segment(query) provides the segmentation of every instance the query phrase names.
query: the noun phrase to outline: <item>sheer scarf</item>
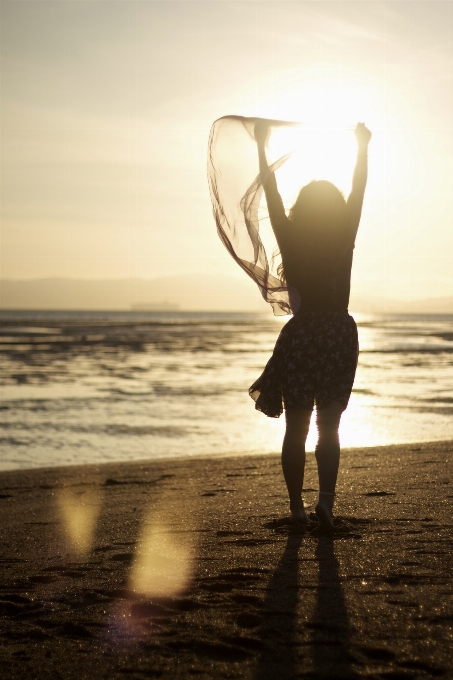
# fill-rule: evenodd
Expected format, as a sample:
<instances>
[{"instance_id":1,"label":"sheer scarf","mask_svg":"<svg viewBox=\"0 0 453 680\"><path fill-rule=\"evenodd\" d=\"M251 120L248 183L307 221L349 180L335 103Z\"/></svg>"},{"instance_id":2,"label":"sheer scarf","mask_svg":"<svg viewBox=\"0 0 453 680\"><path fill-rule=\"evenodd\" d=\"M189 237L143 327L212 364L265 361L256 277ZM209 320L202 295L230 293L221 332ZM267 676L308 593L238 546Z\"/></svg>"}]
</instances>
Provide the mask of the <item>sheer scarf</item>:
<instances>
[{"instance_id":1,"label":"sheer scarf","mask_svg":"<svg viewBox=\"0 0 453 680\"><path fill-rule=\"evenodd\" d=\"M272 129L298 125L293 122L236 116L225 116L215 121L210 132L208 150L208 179L215 221L219 237L230 254L258 287L264 300L272 306L274 315L279 316L297 313L300 305L300 294L285 282L284 278L279 272L281 257L275 236L270 226L265 202L260 206L265 178L260 176L257 147L254 135L255 124L262 120ZM292 153L289 153L270 163L269 171L273 172L282 166Z\"/></svg>"}]
</instances>

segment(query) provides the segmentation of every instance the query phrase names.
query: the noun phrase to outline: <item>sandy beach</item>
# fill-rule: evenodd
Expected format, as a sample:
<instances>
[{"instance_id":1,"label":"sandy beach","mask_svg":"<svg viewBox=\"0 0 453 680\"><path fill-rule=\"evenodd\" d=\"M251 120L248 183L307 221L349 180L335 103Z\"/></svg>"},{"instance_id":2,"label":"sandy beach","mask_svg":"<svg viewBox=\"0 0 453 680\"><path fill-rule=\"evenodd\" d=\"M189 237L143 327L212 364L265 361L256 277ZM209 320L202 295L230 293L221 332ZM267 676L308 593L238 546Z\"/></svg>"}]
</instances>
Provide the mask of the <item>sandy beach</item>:
<instances>
[{"instance_id":1,"label":"sandy beach","mask_svg":"<svg viewBox=\"0 0 453 680\"><path fill-rule=\"evenodd\" d=\"M453 442L344 450L338 487L336 531L333 536L288 525L286 520L287 500L277 455L208 458L4 472L0 477L2 583L0 587L0 657L4 678L257 678L414 678L453 677L452 492L451 485ZM313 454L309 454L305 484L307 505L315 503L317 480Z\"/></svg>"}]
</instances>

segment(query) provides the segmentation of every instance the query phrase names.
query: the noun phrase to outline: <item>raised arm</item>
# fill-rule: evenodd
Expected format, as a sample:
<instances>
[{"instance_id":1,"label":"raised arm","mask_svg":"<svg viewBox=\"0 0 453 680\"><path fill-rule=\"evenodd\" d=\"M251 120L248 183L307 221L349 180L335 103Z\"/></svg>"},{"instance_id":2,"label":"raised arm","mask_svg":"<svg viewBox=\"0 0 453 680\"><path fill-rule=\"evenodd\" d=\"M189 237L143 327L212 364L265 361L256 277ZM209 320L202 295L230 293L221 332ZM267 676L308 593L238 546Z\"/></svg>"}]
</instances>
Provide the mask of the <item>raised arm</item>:
<instances>
[{"instance_id":1,"label":"raised arm","mask_svg":"<svg viewBox=\"0 0 453 680\"><path fill-rule=\"evenodd\" d=\"M268 125L263 121L256 124L254 130L255 139L257 143L260 174L267 202L269 217L278 242L280 229L286 227L288 221L281 197L278 191L275 174L269 167L266 155L266 145L270 135L270 131Z\"/></svg>"},{"instance_id":2,"label":"raised arm","mask_svg":"<svg viewBox=\"0 0 453 680\"><path fill-rule=\"evenodd\" d=\"M354 238L356 234L360 221L365 190L367 182L368 168L368 145L372 136L370 132L363 123L358 123L355 130L358 147L356 164L353 176L351 192L347 201L350 225Z\"/></svg>"}]
</instances>

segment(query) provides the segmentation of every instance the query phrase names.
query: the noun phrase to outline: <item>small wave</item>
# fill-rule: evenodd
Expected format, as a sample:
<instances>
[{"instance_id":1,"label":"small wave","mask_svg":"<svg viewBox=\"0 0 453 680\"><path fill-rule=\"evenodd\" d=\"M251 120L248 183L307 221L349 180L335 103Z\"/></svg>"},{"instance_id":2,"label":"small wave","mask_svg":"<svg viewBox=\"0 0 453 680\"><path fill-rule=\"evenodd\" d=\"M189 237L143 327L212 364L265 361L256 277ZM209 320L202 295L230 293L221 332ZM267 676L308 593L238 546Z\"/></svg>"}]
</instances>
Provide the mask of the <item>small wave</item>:
<instances>
[{"instance_id":1,"label":"small wave","mask_svg":"<svg viewBox=\"0 0 453 680\"><path fill-rule=\"evenodd\" d=\"M137 391L126 390L119 388L110 388L107 387L103 388L98 388L98 392L106 392L113 395L123 396L130 397L149 397L154 395L154 391L143 391L135 390Z\"/></svg>"},{"instance_id":2,"label":"small wave","mask_svg":"<svg viewBox=\"0 0 453 680\"><path fill-rule=\"evenodd\" d=\"M449 342L453 342L453 333L447 332L448 333L444 333L432 334L433 337L441 338L442 339Z\"/></svg>"},{"instance_id":3,"label":"small wave","mask_svg":"<svg viewBox=\"0 0 453 680\"><path fill-rule=\"evenodd\" d=\"M453 404L453 397L432 397L434 398L429 398L424 400L424 401L429 402L433 402L439 404Z\"/></svg>"},{"instance_id":4,"label":"small wave","mask_svg":"<svg viewBox=\"0 0 453 680\"><path fill-rule=\"evenodd\" d=\"M27 326L22 326L18 327L5 325L0 330L0 334L29 335L50 335L57 334L61 332L58 328L39 327Z\"/></svg>"},{"instance_id":5,"label":"small wave","mask_svg":"<svg viewBox=\"0 0 453 680\"><path fill-rule=\"evenodd\" d=\"M387 349L384 348L380 349L360 349L360 354L404 354L408 355L413 354L431 354L435 355L442 354L449 354L453 353L453 348L446 346L438 347L431 347L433 348L423 347L391 347Z\"/></svg>"},{"instance_id":6,"label":"small wave","mask_svg":"<svg viewBox=\"0 0 453 680\"><path fill-rule=\"evenodd\" d=\"M184 397L188 396L211 397L216 397L220 394L224 395L229 392L243 391L243 388L236 388L230 385L229 387L215 385L210 387L204 386L197 387L162 385L156 385L154 388L154 395L161 397L172 397L177 396Z\"/></svg>"},{"instance_id":7,"label":"small wave","mask_svg":"<svg viewBox=\"0 0 453 680\"><path fill-rule=\"evenodd\" d=\"M13 446L29 446L30 444L30 440L25 440L27 441L17 439L13 437L0 437L0 445Z\"/></svg>"},{"instance_id":8,"label":"small wave","mask_svg":"<svg viewBox=\"0 0 453 680\"><path fill-rule=\"evenodd\" d=\"M181 437L189 433L188 428L177 426L131 426L124 424L115 424L106 426L106 433L112 435L144 436Z\"/></svg>"},{"instance_id":9,"label":"small wave","mask_svg":"<svg viewBox=\"0 0 453 680\"><path fill-rule=\"evenodd\" d=\"M449 407L450 406L434 406L430 405L426 406L420 405L415 406L409 406L408 408L413 411L421 413L429 413L441 415L445 416L449 416L453 415L453 406Z\"/></svg>"}]
</instances>

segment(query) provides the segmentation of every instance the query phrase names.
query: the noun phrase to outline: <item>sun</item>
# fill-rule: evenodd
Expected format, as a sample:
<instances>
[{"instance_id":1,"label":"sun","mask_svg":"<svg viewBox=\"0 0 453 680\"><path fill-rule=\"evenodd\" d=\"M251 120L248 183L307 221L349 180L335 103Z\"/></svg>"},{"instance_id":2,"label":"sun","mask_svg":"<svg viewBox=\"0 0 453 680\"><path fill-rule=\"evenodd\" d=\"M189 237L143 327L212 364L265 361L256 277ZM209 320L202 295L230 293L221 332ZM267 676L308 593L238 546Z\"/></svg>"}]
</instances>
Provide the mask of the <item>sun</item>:
<instances>
[{"instance_id":1,"label":"sun","mask_svg":"<svg viewBox=\"0 0 453 680\"><path fill-rule=\"evenodd\" d=\"M301 187L315 179L328 180L334 184L347 196L350 190L356 154L356 143L352 129L339 129L321 125L305 124L297 128L279 129L272 133L269 144L269 157L270 163L286 154L291 154L288 159L277 172L277 178L279 189L286 207L289 208L294 202Z\"/></svg>"},{"instance_id":2,"label":"sun","mask_svg":"<svg viewBox=\"0 0 453 680\"><path fill-rule=\"evenodd\" d=\"M300 126L274 129L269 142L269 158L270 162L288 153L292 156L279 170L277 176L280 191L286 206L292 205L301 187L314 179L325 179L331 181L347 196L350 192L352 176L356 157L356 145L354 130L357 122L364 122L372 130L377 127L383 127L384 114L383 101L377 89L359 77L330 69L322 70L318 69L301 80L298 73L287 72L278 81L278 91L273 90L272 117L279 119L300 122Z\"/></svg>"}]
</instances>

